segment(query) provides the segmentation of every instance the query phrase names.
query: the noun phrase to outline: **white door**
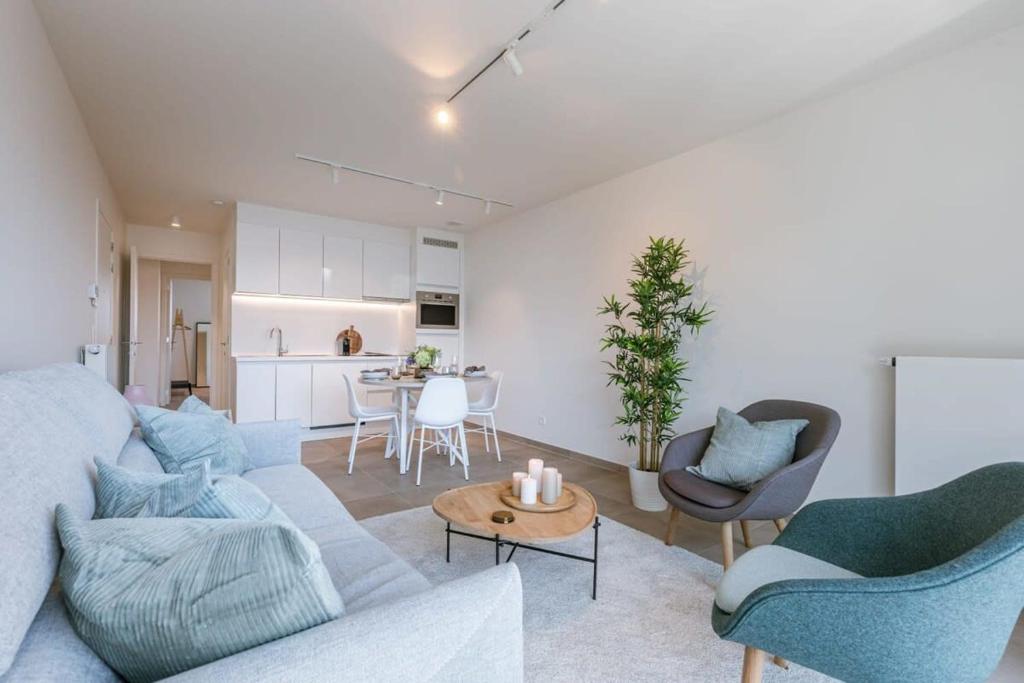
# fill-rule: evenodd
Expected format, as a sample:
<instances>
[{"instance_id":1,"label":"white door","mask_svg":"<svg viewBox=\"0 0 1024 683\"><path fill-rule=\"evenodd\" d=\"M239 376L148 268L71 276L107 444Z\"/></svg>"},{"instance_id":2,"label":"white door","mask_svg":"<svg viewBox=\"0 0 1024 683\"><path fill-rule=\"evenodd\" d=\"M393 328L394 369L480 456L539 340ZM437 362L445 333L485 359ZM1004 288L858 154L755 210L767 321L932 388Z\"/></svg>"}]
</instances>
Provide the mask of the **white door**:
<instances>
[{"instance_id":1,"label":"white door","mask_svg":"<svg viewBox=\"0 0 1024 683\"><path fill-rule=\"evenodd\" d=\"M235 291L268 294L277 294L279 290L279 229L244 223L238 223L237 227L235 260L236 264Z\"/></svg>"},{"instance_id":2,"label":"white door","mask_svg":"<svg viewBox=\"0 0 1024 683\"><path fill-rule=\"evenodd\" d=\"M131 385L136 384L137 354L137 348L139 341L138 324L139 320L138 285L138 254L136 246L132 246L130 250L129 269L129 289L128 294L129 300L128 307L129 311L128 348L128 375L127 384Z\"/></svg>"},{"instance_id":3,"label":"white door","mask_svg":"<svg viewBox=\"0 0 1024 683\"><path fill-rule=\"evenodd\" d=\"M312 389L311 426L318 427L352 423L353 419L349 413L347 392L344 383L345 367L349 365L359 365L359 363L351 363L347 361L333 361L312 364Z\"/></svg>"},{"instance_id":4,"label":"white door","mask_svg":"<svg viewBox=\"0 0 1024 683\"><path fill-rule=\"evenodd\" d=\"M324 238L321 233L281 228L280 233L280 268L279 273L281 294L323 297Z\"/></svg>"},{"instance_id":5,"label":"white door","mask_svg":"<svg viewBox=\"0 0 1024 683\"><path fill-rule=\"evenodd\" d=\"M276 420L298 419L303 427L309 427L311 420L311 379L312 367L310 363L284 362L277 364L276 411Z\"/></svg>"},{"instance_id":6,"label":"white door","mask_svg":"<svg viewBox=\"0 0 1024 683\"><path fill-rule=\"evenodd\" d=\"M365 241L363 245L363 298L398 300L410 300L410 257L408 245Z\"/></svg>"},{"instance_id":7,"label":"white door","mask_svg":"<svg viewBox=\"0 0 1024 683\"><path fill-rule=\"evenodd\" d=\"M246 422L271 421L275 419L276 370L274 363L266 363L238 362L236 369L236 421L240 423Z\"/></svg>"},{"instance_id":8,"label":"white door","mask_svg":"<svg viewBox=\"0 0 1024 683\"><path fill-rule=\"evenodd\" d=\"M358 300L363 297L363 243L361 239L325 235L323 245L323 297Z\"/></svg>"}]
</instances>

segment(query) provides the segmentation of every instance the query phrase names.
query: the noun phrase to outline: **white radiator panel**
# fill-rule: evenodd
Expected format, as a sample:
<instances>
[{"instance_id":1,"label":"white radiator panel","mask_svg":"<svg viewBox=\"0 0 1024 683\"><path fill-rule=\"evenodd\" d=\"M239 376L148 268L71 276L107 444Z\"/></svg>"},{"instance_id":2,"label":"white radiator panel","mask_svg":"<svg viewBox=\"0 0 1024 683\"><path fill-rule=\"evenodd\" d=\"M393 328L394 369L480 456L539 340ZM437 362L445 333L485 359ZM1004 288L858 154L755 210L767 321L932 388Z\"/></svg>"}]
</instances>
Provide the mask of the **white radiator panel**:
<instances>
[{"instance_id":1,"label":"white radiator panel","mask_svg":"<svg viewBox=\"0 0 1024 683\"><path fill-rule=\"evenodd\" d=\"M932 488L982 466L1011 460L1024 461L1024 359L1004 359L897 357L896 362L895 438L895 494L905 494Z\"/></svg>"}]
</instances>

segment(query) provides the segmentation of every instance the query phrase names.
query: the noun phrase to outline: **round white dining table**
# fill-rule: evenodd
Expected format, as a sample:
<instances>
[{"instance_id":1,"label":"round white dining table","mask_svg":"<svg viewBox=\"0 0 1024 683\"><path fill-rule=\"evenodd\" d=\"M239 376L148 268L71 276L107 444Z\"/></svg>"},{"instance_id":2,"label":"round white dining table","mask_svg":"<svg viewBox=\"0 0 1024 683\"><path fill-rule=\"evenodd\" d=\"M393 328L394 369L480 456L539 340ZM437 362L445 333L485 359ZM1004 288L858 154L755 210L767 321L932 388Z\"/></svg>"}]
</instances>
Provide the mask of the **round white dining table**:
<instances>
[{"instance_id":1,"label":"round white dining table","mask_svg":"<svg viewBox=\"0 0 1024 683\"><path fill-rule=\"evenodd\" d=\"M383 378L379 379L368 379L360 377L359 383L374 387L391 389L399 394L398 406L400 414L399 455L400 474L406 474L409 466L407 448L409 433L409 393L416 391L422 391L426 383L432 379L446 377L445 375L438 375L428 378L418 379L411 377L404 377L400 379ZM485 382L490 380L488 376L471 377L457 376L468 383ZM454 375L448 375L447 377L454 377Z\"/></svg>"}]
</instances>

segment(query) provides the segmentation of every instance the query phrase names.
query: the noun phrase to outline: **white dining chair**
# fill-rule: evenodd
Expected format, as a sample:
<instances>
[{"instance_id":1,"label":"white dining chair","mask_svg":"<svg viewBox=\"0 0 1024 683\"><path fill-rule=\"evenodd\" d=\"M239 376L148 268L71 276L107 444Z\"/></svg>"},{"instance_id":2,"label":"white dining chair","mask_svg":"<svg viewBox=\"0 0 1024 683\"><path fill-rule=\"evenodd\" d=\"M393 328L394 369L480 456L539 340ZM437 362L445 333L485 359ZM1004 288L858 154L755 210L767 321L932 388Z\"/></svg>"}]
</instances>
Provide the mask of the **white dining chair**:
<instances>
[{"instance_id":1,"label":"white dining chair","mask_svg":"<svg viewBox=\"0 0 1024 683\"><path fill-rule=\"evenodd\" d=\"M464 421L468 413L468 400L464 381L460 378L448 377L438 377L426 382L418 402L413 420L413 434L409 441L409 449L408 458L411 458L413 442L419 440L419 448L416 485L420 486L424 449L446 446L449 456L449 465L453 466L456 460L462 462L465 480L469 480L468 469L468 452L466 448ZM432 441L427 441L427 429L432 431ZM418 439L414 436L417 425L420 430Z\"/></svg>"},{"instance_id":2,"label":"white dining chair","mask_svg":"<svg viewBox=\"0 0 1024 683\"><path fill-rule=\"evenodd\" d=\"M343 375L347 390L350 416L355 420L348 461L348 475L352 474L354 466L357 444L386 435L373 433L360 440L359 435L361 426L367 423L389 421L385 454L386 459L397 451L397 443L399 431L399 409L396 405L382 406L365 406L360 403L351 381L347 375Z\"/></svg>"},{"instance_id":3,"label":"white dining chair","mask_svg":"<svg viewBox=\"0 0 1024 683\"><path fill-rule=\"evenodd\" d=\"M501 462L501 455L495 421L495 413L498 403L503 375L502 371L495 371L490 374L490 379L479 398L469 403L468 416L482 417L482 427L466 430L469 433L483 433L486 451L490 453L489 442L489 433L493 438L498 462ZM490 423L490 429L488 425L488 419Z\"/></svg>"}]
</instances>

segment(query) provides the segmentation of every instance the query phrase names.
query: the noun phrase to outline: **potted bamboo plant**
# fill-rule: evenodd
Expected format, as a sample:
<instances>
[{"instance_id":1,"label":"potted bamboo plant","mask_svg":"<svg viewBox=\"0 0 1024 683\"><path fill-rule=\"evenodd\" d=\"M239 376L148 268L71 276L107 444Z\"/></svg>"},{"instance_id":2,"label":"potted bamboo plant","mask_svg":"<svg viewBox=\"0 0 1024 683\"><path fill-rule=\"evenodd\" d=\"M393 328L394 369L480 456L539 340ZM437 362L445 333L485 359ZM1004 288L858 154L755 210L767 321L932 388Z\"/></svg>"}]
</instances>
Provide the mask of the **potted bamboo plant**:
<instances>
[{"instance_id":1,"label":"potted bamboo plant","mask_svg":"<svg viewBox=\"0 0 1024 683\"><path fill-rule=\"evenodd\" d=\"M663 446L674 436L674 423L680 415L685 397L683 372L687 369L687 362L679 356L679 347L684 334L696 334L714 315L704 303L698 306L692 301L693 284L687 281L683 272L689 264L683 240L651 237L646 251L633 259L632 272L634 277L628 280L629 301L620 301L613 295L606 297L598 313L612 318L601 341L601 350L615 349L615 360L604 362L610 367L608 384L619 387L623 412L615 422L625 428L621 439L637 449L637 460L629 468L632 502L637 508L650 511L662 511L668 506L657 487Z\"/></svg>"}]
</instances>

